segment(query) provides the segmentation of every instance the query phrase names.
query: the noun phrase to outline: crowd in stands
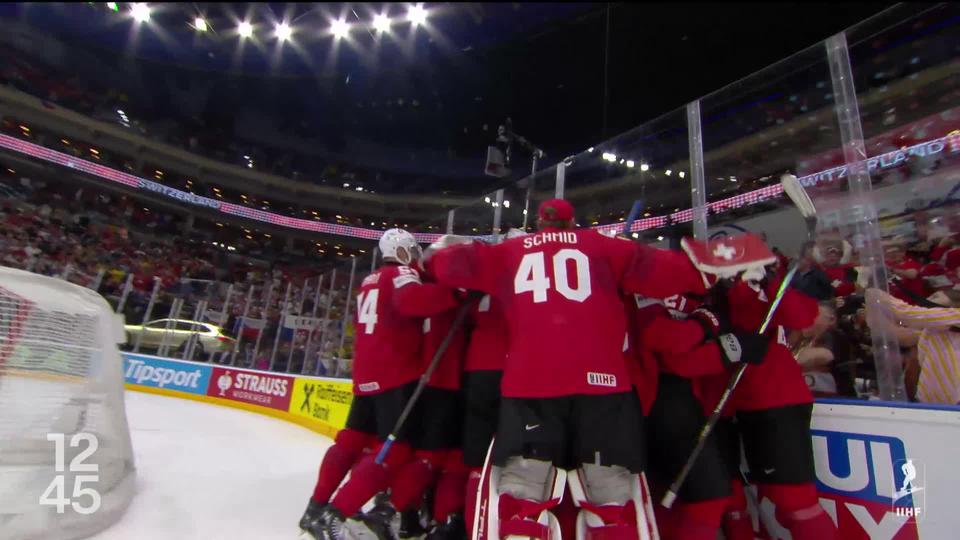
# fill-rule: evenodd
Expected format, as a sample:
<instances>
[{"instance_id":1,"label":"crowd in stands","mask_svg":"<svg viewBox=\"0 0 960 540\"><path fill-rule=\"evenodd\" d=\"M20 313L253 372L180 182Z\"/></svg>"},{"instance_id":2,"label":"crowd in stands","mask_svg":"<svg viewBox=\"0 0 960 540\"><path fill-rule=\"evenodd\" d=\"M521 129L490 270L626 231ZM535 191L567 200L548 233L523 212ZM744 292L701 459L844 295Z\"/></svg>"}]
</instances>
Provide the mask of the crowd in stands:
<instances>
[{"instance_id":1,"label":"crowd in stands","mask_svg":"<svg viewBox=\"0 0 960 540\"><path fill-rule=\"evenodd\" d=\"M110 195L75 186L70 188L51 182L21 179L16 182L4 182L0 191L0 264L58 277L97 290L122 310L129 324L140 324L144 319L157 280L157 294L149 320L169 317L175 297L186 299L178 318L191 320L194 308L201 299L208 301L210 313L227 307L229 320L218 319L228 334L247 339L230 358L218 357L213 360L251 367L268 368L280 313L285 310L292 315L313 313L316 301L318 316L328 316L329 325L315 330L308 365L304 366L306 339L301 334L293 344L293 355L288 355L291 336L285 336L275 369L306 370L338 376L349 376L349 364L333 357L349 355L338 350L340 338L339 316L343 313L347 274L342 272L331 293L329 279L320 294L316 295L317 278L331 267L318 265L319 255L293 262L281 262L242 238L231 240L241 246L244 241L249 245L231 252L186 231L181 217L148 208L127 197ZM289 304L284 306L283 288L287 282L292 285ZM260 326L264 330L259 351L253 345ZM267 323L238 324L246 309L246 318ZM252 286L255 293L248 308L246 294ZM228 302L226 297L227 283L235 286ZM323 362L318 362L317 355L326 355ZM291 366L286 365L287 356L292 356ZM212 313L200 317L210 321Z\"/></svg>"},{"instance_id":2,"label":"crowd in stands","mask_svg":"<svg viewBox=\"0 0 960 540\"><path fill-rule=\"evenodd\" d=\"M97 193L93 189L50 182L23 179L5 182L0 193L0 264L61 277L99 291L134 324L169 317L190 319L200 299L209 303L201 319L218 324L239 342L234 350L194 359L279 371L349 377L352 325L344 322L348 270L343 268L331 291L328 271L322 283L316 266L306 261L297 264L225 250L213 242L195 239L182 218L146 207L128 197ZM787 336L812 388L819 396L863 397L876 393L873 335L876 319L869 322L867 296L880 294L873 275L847 237L836 229L823 232L801 251L794 287L819 301L821 312L814 326ZM913 236L892 238L884 243L885 272L891 297L908 305L937 310L960 307L960 217L948 207L935 214L920 212L907 214ZM908 376L910 398L921 399L929 393L919 392L917 380L922 370L920 331L904 334L901 321L895 324ZM298 316L314 318L312 330L296 330L289 321ZM171 313L174 297L186 299L180 313ZM149 316L145 313L156 282L158 292ZM362 281L366 268L358 269L354 283ZM791 262L781 255L783 267Z\"/></svg>"},{"instance_id":3,"label":"crowd in stands","mask_svg":"<svg viewBox=\"0 0 960 540\"><path fill-rule=\"evenodd\" d=\"M910 306L918 310L928 310L931 318L946 316L960 308L960 218L952 207L939 218L923 213L911 214L915 236L911 238L893 237L883 243L887 294L872 274L871 269L861 264L860 253L837 231L825 232L803 249L793 284L795 288L820 301L820 315L813 327L792 334L788 339L812 389L820 396L853 396L869 394L873 389L868 381L876 381L877 373L874 357L874 330L882 328L897 341L905 369L908 397L922 401L930 395L918 391L917 382L924 360L919 341L922 328L905 332L905 322L895 318L893 324L883 323L894 315L893 306ZM957 393L950 404L960 403L960 377L951 376L943 384L955 386ZM950 354L960 358L960 349L955 349Z\"/></svg>"}]
</instances>

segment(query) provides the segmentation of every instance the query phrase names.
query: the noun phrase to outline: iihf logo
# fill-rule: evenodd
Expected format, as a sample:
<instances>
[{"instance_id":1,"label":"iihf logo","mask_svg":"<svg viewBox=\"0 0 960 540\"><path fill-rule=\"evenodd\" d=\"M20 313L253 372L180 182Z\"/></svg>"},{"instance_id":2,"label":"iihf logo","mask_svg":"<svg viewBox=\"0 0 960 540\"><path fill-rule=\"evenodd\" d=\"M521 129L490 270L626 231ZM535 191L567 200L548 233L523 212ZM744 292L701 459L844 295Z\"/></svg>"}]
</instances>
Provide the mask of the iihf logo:
<instances>
[{"instance_id":1,"label":"iihf logo","mask_svg":"<svg viewBox=\"0 0 960 540\"><path fill-rule=\"evenodd\" d=\"M217 385L220 390L220 396L225 396L225 392L231 388L233 381L229 371L228 371L222 375L218 378Z\"/></svg>"},{"instance_id":2,"label":"iihf logo","mask_svg":"<svg viewBox=\"0 0 960 540\"><path fill-rule=\"evenodd\" d=\"M895 478L901 481L893 486L893 499L892 504L894 513L900 517L907 518L907 521L918 522L924 515L924 498L925 470L923 463L915 459L908 458L894 462Z\"/></svg>"}]
</instances>

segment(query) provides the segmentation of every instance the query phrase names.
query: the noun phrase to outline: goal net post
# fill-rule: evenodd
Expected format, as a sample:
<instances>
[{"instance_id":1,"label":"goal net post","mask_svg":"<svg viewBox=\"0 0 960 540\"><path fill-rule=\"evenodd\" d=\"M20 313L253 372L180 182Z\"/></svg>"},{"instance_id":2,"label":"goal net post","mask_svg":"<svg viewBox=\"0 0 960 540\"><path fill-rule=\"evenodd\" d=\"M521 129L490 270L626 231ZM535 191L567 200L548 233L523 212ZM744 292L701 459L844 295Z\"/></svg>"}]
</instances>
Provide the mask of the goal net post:
<instances>
[{"instance_id":1,"label":"goal net post","mask_svg":"<svg viewBox=\"0 0 960 540\"><path fill-rule=\"evenodd\" d=\"M121 320L101 296L86 288L58 279L0 266L0 540L69 540L91 536L119 520L135 493L135 471L131 441L124 406L123 362L117 344L125 339Z\"/></svg>"}]
</instances>

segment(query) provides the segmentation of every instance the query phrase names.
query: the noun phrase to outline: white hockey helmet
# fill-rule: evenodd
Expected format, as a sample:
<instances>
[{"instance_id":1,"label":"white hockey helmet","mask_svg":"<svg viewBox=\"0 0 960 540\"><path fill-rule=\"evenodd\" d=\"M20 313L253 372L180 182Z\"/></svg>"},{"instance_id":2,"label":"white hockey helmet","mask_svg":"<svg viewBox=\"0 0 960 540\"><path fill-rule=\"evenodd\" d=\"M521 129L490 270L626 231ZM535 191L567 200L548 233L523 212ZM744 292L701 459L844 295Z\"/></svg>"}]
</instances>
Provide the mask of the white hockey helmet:
<instances>
[{"instance_id":1,"label":"white hockey helmet","mask_svg":"<svg viewBox=\"0 0 960 540\"><path fill-rule=\"evenodd\" d=\"M405 265L410 264L421 257L421 249L413 235L405 230L397 228L393 228L384 232L379 241L379 248L381 255L384 259L392 259Z\"/></svg>"}]
</instances>

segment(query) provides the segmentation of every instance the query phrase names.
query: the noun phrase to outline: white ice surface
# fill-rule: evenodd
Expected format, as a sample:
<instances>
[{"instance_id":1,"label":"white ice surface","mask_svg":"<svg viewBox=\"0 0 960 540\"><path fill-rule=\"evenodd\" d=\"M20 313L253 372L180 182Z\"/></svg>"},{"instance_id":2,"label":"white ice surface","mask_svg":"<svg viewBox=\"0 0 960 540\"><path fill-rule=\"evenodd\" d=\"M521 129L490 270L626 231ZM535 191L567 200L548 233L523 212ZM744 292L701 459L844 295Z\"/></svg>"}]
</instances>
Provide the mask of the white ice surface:
<instances>
[{"instance_id":1,"label":"white ice surface","mask_svg":"<svg viewBox=\"0 0 960 540\"><path fill-rule=\"evenodd\" d=\"M227 407L137 392L126 392L126 404L138 472L137 493L128 511L120 522L93 538L100 540L187 540L191 539L294 540L300 535L297 524L312 491L321 457L333 441L321 435L291 423L265 416Z\"/></svg>"}]
</instances>

